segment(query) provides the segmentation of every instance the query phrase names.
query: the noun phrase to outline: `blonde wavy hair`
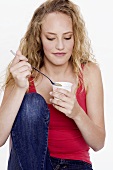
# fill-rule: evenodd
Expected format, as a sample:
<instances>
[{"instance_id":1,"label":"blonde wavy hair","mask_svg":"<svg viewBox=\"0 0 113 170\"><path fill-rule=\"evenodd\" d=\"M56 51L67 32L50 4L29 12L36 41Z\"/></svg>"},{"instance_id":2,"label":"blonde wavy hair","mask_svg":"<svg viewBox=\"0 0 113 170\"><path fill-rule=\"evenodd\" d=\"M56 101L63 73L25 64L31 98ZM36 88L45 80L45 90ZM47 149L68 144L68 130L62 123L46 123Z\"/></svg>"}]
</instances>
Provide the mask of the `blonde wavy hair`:
<instances>
[{"instance_id":1,"label":"blonde wavy hair","mask_svg":"<svg viewBox=\"0 0 113 170\"><path fill-rule=\"evenodd\" d=\"M41 26L43 22L46 15L53 12L59 12L65 14L71 18L72 19L72 23L74 36L74 46L72 54L70 58L70 62L72 63L73 69L77 78L82 79L82 66L90 61L94 62L96 61L94 58L91 47L91 43L89 38L85 27L85 23L81 14L78 6L72 2L68 0L48 0L45 2L40 6L36 9L30 22L28 26L28 28L24 36L21 40L19 48L23 55L27 57L30 64L38 69L40 69L44 64L44 53L41 38ZM6 83L11 82L12 77L10 73L9 74ZM34 69L31 74L34 75ZM34 78L37 79L37 78L38 73Z\"/></svg>"}]
</instances>

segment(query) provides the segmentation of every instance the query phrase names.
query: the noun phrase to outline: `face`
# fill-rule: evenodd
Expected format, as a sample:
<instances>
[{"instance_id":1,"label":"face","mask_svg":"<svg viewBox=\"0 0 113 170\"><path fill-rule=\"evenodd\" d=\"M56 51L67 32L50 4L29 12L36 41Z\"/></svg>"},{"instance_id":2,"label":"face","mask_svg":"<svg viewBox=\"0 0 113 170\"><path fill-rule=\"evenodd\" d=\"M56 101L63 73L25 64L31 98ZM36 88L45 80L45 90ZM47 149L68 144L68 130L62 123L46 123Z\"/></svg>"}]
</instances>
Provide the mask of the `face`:
<instances>
[{"instance_id":1,"label":"face","mask_svg":"<svg viewBox=\"0 0 113 170\"><path fill-rule=\"evenodd\" d=\"M72 21L70 17L64 14L60 13L55 13L55 12L47 15L44 20L42 26L41 38L43 46L44 54L45 54L44 59L45 62L49 62L55 65L62 65L68 62L71 56L73 50L74 42L72 25Z\"/></svg>"}]
</instances>

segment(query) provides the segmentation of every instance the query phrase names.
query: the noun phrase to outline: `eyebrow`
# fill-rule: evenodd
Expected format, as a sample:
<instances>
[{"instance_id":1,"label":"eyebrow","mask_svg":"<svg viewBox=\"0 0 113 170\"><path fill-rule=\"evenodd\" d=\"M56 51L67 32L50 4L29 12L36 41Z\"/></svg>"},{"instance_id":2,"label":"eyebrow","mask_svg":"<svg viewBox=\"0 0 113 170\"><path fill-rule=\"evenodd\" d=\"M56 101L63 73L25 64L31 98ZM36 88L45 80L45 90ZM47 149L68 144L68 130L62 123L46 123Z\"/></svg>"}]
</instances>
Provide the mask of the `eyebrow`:
<instances>
[{"instance_id":1,"label":"eyebrow","mask_svg":"<svg viewBox=\"0 0 113 170\"><path fill-rule=\"evenodd\" d=\"M58 35L56 33L48 32L46 32L46 33L54 35ZM69 33L73 34L73 32L69 32L71 31L63 33L65 36L65 34L69 34Z\"/></svg>"}]
</instances>

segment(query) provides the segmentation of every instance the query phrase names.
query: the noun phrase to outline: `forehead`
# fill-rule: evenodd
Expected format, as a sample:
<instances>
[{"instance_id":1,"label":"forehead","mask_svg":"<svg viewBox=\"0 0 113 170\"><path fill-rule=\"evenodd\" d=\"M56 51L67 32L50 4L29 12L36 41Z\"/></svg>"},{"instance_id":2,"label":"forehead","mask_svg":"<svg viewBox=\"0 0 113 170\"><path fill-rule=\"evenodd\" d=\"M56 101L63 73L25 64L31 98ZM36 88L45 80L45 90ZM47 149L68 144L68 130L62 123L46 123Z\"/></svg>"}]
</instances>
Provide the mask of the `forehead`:
<instances>
[{"instance_id":1,"label":"forehead","mask_svg":"<svg viewBox=\"0 0 113 170\"><path fill-rule=\"evenodd\" d=\"M43 21L42 26L42 31L49 32L59 32L57 31L63 32L68 31L72 31L72 19L68 16L65 14L58 12L52 12L54 13L47 14Z\"/></svg>"}]
</instances>

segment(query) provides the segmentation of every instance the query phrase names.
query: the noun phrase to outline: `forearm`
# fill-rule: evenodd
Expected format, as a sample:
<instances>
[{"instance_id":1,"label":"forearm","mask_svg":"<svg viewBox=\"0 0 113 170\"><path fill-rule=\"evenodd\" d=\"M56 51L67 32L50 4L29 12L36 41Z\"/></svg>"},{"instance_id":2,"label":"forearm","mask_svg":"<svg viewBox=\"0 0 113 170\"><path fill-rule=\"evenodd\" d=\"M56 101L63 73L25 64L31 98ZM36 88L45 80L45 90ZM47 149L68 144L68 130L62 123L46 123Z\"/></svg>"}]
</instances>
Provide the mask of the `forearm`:
<instances>
[{"instance_id":1,"label":"forearm","mask_svg":"<svg viewBox=\"0 0 113 170\"><path fill-rule=\"evenodd\" d=\"M96 125L88 116L81 108L81 111L79 113L74 119L75 122L81 132L82 135L86 142L93 150L97 151L101 149L104 145L105 136L105 132L104 128L102 128Z\"/></svg>"},{"instance_id":2,"label":"forearm","mask_svg":"<svg viewBox=\"0 0 113 170\"><path fill-rule=\"evenodd\" d=\"M14 87L11 91L9 96L7 98L5 102L1 105L0 112L0 146L2 146L5 142L7 139L9 135L13 124L16 116L20 107L21 104L26 91L27 90L19 88L15 86Z\"/></svg>"}]
</instances>

